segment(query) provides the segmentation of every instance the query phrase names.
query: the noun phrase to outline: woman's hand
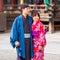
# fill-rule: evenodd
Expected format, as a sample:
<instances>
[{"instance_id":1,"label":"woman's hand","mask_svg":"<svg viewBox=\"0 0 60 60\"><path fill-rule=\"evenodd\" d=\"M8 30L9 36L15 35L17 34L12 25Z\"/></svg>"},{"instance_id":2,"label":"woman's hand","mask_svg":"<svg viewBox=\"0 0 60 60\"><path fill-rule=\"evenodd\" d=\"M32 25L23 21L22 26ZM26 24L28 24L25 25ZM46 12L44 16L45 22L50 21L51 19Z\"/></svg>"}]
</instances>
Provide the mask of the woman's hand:
<instances>
[{"instance_id":1,"label":"woman's hand","mask_svg":"<svg viewBox=\"0 0 60 60\"><path fill-rule=\"evenodd\" d=\"M38 49L41 50L42 50L43 47L42 46L38 46Z\"/></svg>"},{"instance_id":2,"label":"woman's hand","mask_svg":"<svg viewBox=\"0 0 60 60\"><path fill-rule=\"evenodd\" d=\"M17 48L20 44L18 41L15 41L15 45Z\"/></svg>"}]
</instances>

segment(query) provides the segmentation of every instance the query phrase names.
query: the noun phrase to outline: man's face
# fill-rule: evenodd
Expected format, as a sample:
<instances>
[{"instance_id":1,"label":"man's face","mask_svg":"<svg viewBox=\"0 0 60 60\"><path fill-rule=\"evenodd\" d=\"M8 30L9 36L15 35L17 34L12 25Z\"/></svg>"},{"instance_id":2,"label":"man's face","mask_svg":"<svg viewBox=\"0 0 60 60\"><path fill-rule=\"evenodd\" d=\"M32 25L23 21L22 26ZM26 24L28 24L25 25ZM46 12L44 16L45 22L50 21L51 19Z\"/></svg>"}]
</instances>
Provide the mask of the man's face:
<instances>
[{"instance_id":1,"label":"man's face","mask_svg":"<svg viewBox=\"0 0 60 60\"><path fill-rule=\"evenodd\" d=\"M23 12L28 15L30 12L30 8L28 7L26 8L25 9L24 7Z\"/></svg>"}]
</instances>

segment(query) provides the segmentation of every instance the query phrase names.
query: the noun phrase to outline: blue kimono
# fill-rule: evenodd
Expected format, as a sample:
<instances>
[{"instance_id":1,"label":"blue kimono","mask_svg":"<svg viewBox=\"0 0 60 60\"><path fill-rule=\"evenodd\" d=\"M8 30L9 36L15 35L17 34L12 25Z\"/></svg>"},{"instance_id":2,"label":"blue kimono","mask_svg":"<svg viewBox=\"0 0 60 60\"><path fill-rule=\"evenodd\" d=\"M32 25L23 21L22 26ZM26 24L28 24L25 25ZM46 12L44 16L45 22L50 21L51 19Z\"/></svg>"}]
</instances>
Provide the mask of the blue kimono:
<instances>
[{"instance_id":1,"label":"blue kimono","mask_svg":"<svg viewBox=\"0 0 60 60\"><path fill-rule=\"evenodd\" d=\"M22 18L22 15L19 16L15 19L11 30L10 37L10 42L14 49L15 47L15 41L19 41L20 42L20 46L18 47L16 47L17 52L18 56L21 56L22 58L26 58L25 45L24 34L24 30ZM32 23L32 17L30 16L28 16L28 20L30 27L30 41L31 45L30 43L31 47L30 45L31 53L31 59L34 55L33 50L33 46L32 42L33 44L32 39L32 30L31 32L32 27L31 29Z\"/></svg>"}]
</instances>

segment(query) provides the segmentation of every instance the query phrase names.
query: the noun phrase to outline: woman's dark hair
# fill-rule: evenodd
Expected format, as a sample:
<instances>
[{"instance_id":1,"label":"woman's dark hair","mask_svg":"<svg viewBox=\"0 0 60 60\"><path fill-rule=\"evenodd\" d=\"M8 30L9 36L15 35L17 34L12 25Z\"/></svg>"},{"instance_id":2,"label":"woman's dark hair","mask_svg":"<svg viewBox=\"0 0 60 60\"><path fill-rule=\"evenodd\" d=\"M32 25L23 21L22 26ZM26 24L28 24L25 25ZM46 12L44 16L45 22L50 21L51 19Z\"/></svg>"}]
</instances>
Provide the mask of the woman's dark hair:
<instances>
[{"instance_id":1,"label":"woman's dark hair","mask_svg":"<svg viewBox=\"0 0 60 60\"><path fill-rule=\"evenodd\" d=\"M31 13L32 18L33 17L37 15L38 15L40 19L40 15L37 10L33 10Z\"/></svg>"}]
</instances>

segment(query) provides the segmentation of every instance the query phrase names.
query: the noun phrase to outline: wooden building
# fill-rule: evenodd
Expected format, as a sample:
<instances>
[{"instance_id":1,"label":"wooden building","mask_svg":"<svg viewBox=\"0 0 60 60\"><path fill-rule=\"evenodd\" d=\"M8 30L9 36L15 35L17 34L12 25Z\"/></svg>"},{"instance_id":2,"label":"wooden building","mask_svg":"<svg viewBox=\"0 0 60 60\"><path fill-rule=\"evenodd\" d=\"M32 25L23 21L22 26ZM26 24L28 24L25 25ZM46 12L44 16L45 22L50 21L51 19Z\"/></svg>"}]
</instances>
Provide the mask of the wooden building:
<instances>
[{"instance_id":1,"label":"wooden building","mask_svg":"<svg viewBox=\"0 0 60 60\"><path fill-rule=\"evenodd\" d=\"M36 3L36 0L29 0L27 1L27 0L0 0L0 31L5 31L11 29L12 24L16 16L20 15L21 11L19 10L20 9L20 4L26 3L30 5L30 7L34 7L35 2ZM55 27L59 27L60 28L60 9L59 9L60 8L60 1L59 0L50 0L50 4L52 6L52 4L54 4L54 7L52 8L53 9L53 13L52 13L54 16L52 16L52 18L50 19L51 16L49 16L50 15L51 11L46 13L43 12L39 14L44 17L44 19L41 18L42 22L45 23L45 24L47 27L49 26L49 28L48 28L51 34L53 32L55 31ZM43 2L41 6L41 7L45 7L44 2L45 0ZM40 9L40 11L45 11L43 8L42 10ZM45 16L46 16L46 19ZM47 1L47 0L46 1ZM49 0L48 1L49 1ZM37 5L36 5L37 6ZM32 8L31 8L32 9ZM48 17L47 17L48 16ZM56 22L57 22L57 23Z\"/></svg>"},{"instance_id":2,"label":"wooden building","mask_svg":"<svg viewBox=\"0 0 60 60\"><path fill-rule=\"evenodd\" d=\"M4 9L3 5L4 6L7 5L11 5L14 9L14 5L17 5L25 3L30 4L32 4L37 3L35 2L40 0L27 0L29 1L25 0L0 0L0 11ZM56 4L60 4L59 0L50 0L50 5L52 3ZM48 0L46 0L46 1L47 1ZM44 5L44 2L43 3Z\"/></svg>"}]
</instances>

